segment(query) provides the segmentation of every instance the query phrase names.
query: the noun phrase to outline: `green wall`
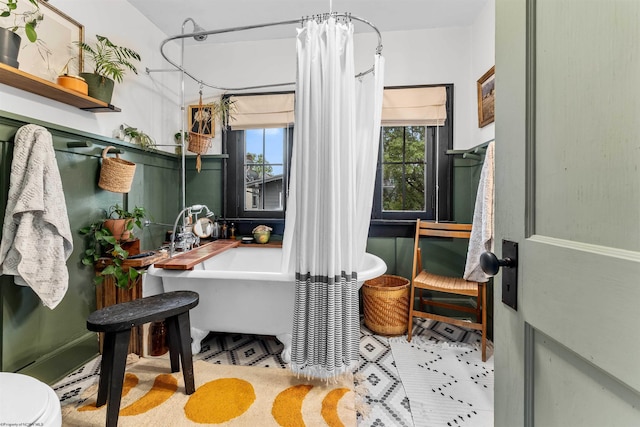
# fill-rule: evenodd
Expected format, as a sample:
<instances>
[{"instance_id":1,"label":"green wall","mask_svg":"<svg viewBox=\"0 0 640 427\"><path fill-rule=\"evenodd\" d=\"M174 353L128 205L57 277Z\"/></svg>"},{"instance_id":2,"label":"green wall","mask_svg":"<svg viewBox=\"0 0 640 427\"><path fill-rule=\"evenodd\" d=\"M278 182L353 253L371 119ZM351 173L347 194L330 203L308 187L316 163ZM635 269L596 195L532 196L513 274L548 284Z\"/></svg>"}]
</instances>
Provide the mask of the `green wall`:
<instances>
[{"instance_id":1,"label":"green wall","mask_svg":"<svg viewBox=\"0 0 640 427\"><path fill-rule=\"evenodd\" d=\"M0 342L0 370L26 373L51 384L98 353L97 336L86 329L86 318L95 308L95 293L92 270L79 263L86 242L77 230L104 216L105 209L116 203L129 207L144 206L156 222L173 223L179 208L179 178L177 157L171 154L146 152L131 144L110 138L76 132L47 123L35 122L48 128L52 134L56 158L63 185L70 226L73 236L74 251L67 262L69 274L69 288L62 302L53 310L44 307L30 288L13 285L13 276L0 276L0 323L2 334ZM114 193L102 190L97 186L103 147L112 145L123 150L121 157L137 164L132 190L128 194ZM6 204L13 148L13 137L20 126L34 121L7 113L0 113L0 180L2 213ZM143 248L155 248L161 245L165 232L164 228L149 227L137 232ZM88 143L86 147L69 147L69 143Z\"/></svg>"}]
</instances>

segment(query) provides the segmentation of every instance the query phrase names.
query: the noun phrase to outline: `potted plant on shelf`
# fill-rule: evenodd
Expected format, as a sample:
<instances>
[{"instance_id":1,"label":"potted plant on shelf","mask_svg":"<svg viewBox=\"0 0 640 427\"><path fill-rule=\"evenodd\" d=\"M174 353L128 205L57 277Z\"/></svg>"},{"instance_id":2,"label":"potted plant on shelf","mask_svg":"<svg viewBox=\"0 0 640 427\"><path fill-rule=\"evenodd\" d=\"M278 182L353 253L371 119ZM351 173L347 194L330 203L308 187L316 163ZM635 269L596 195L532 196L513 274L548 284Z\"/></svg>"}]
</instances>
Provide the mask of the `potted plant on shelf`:
<instances>
[{"instance_id":1,"label":"potted plant on shelf","mask_svg":"<svg viewBox=\"0 0 640 427\"><path fill-rule=\"evenodd\" d=\"M188 144L189 138L189 133L187 132L176 132L174 135L174 141L176 145L175 150L175 154L180 155L182 154L182 140L184 137L184 142Z\"/></svg>"},{"instance_id":2,"label":"potted plant on shelf","mask_svg":"<svg viewBox=\"0 0 640 427\"><path fill-rule=\"evenodd\" d=\"M123 124L121 128L125 138L128 137L130 142L140 145L145 151L156 147L156 144L153 138L152 138L146 133L133 127Z\"/></svg>"},{"instance_id":3,"label":"potted plant on shelf","mask_svg":"<svg viewBox=\"0 0 640 427\"><path fill-rule=\"evenodd\" d=\"M43 15L40 13L38 0L28 0L32 7L31 9L21 12L17 11L18 4L18 0L5 0L0 3L0 18L3 18L0 23L0 62L18 68L19 64L17 60L21 41L21 36L16 32L19 30L24 30L24 32L30 42L35 42L37 38L36 25L43 19ZM4 19L13 17L13 21Z\"/></svg>"},{"instance_id":4,"label":"potted plant on shelf","mask_svg":"<svg viewBox=\"0 0 640 427\"><path fill-rule=\"evenodd\" d=\"M80 76L85 79L89 87L89 95L110 105L114 86L114 81L121 83L127 70L129 70L137 74L137 70L133 62L141 60L140 54L129 48L115 45L106 37L100 35L96 35L97 41L93 46L84 42L76 42L94 64L94 69L93 73L81 73Z\"/></svg>"},{"instance_id":5,"label":"potted plant on shelf","mask_svg":"<svg viewBox=\"0 0 640 427\"><path fill-rule=\"evenodd\" d=\"M126 269L123 264L129 256L129 252L122 247L124 243L132 240L132 232L135 226L142 230L142 220L147 216L145 208L136 207L130 213L117 204L109 208L106 218L97 221L79 230L80 234L87 237L87 249L83 252L82 264L93 267L103 257L109 257L112 261L93 279L96 285L102 283L105 277L112 276L117 287L128 288L142 272L132 267Z\"/></svg>"}]
</instances>

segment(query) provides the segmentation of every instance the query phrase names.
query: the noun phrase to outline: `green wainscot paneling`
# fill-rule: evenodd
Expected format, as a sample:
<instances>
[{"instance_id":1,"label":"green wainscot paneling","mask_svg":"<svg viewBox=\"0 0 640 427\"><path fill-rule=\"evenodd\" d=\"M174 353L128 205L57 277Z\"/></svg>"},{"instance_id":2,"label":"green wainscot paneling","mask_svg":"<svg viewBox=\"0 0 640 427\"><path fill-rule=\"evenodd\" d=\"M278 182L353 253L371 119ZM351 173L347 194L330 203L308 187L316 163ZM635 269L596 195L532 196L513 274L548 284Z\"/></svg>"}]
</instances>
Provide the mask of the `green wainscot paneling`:
<instances>
[{"instance_id":1,"label":"green wainscot paneling","mask_svg":"<svg viewBox=\"0 0 640 427\"><path fill-rule=\"evenodd\" d=\"M134 145L121 141L40 122L7 113L0 112L0 205L5 211L13 149L13 137L18 128L28 122L43 125L52 133L55 152L64 190L68 216L73 238L74 250L67 262L69 277L68 291L59 305L53 310L44 307L30 288L14 285L12 276L0 276L0 326L2 331L0 343L0 367L2 371L21 372L52 383L98 354L97 335L86 331L86 318L95 308L95 289L93 283L94 271L80 262L85 246L84 237L79 234L79 229L103 217L109 207L117 203L130 209L136 206L144 206L154 222L173 223L180 206L180 178L178 157L171 153L147 152ZM127 194L115 193L102 190L97 185L100 171L102 151L107 144L122 150L121 157L137 164L131 191ZM162 244L165 232L164 228L147 227L137 233L143 249L154 249Z\"/></svg>"},{"instance_id":2,"label":"green wainscot paneling","mask_svg":"<svg viewBox=\"0 0 640 427\"><path fill-rule=\"evenodd\" d=\"M395 275L397 270L396 265L396 239L393 238L375 237L368 239L367 244L366 251L381 258L386 263L387 267L386 274L390 274Z\"/></svg>"},{"instance_id":3,"label":"green wainscot paneling","mask_svg":"<svg viewBox=\"0 0 640 427\"><path fill-rule=\"evenodd\" d=\"M224 162L227 156L222 155L216 156L201 156L202 165L200 173L196 169L196 160L194 156L189 156L186 160L186 205L189 206L196 204L204 204L219 217L222 217L223 207L223 172Z\"/></svg>"},{"instance_id":4,"label":"green wainscot paneling","mask_svg":"<svg viewBox=\"0 0 640 427\"><path fill-rule=\"evenodd\" d=\"M475 205L475 201L483 160L464 159L458 157L454 157L453 180L453 217L456 222L461 223L471 223L473 219L473 214Z\"/></svg>"}]
</instances>

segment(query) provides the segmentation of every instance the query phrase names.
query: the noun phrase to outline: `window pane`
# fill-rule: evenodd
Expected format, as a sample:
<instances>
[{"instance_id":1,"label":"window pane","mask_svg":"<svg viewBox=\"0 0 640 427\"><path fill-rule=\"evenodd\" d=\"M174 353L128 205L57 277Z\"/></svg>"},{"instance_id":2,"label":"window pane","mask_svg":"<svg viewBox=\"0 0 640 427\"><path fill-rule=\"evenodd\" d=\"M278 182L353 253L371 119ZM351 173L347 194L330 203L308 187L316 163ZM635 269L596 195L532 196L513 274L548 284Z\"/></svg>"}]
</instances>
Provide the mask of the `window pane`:
<instances>
[{"instance_id":1,"label":"window pane","mask_svg":"<svg viewBox=\"0 0 640 427\"><path fill-rule=\"evenodd\" d=\"M403 174L403 169L402 165L392 164L385 164L383 167L383 178L382 189L383 193L382 197L383 201L383 210L402 210Z\"/></svg>"},{"instance_id":2,"label":"window pane","mask_svg":"<svg viewBox=\"0 0 640 427\"><path fill-rule=\"evenodd\" d=\"M265 162L273 164L282 164L284 156L284 129L279 128L277 129L265 129Z\"/></svg>"},{"instance_id":3,"label":"window pane","mask_svg":"<svg viewBox=\"0 0 640 427\"><path fill-rule=\"evenodd\" d=\"M245 182L247 185L254 184L262 182L262 166L248 165L245 168Z\"/></svg>"},{"instance_id":4,"label":"window pane","mask_svg":"<svg viewBox=\"0 0 640 427\"><path fill-rule=\"evenodd\" d=\"M391 127L383 128L383 156L382 211L416 211L421 212L425 211L425 162L426 128L422 126L409 126L405 127Z\"/></svg>"},{"instance_id":5,"label":"window pane","mask_svg":"<svg viewBox=\"0 0 640 427\"><path fill-rule=\"evenodd\" d=\"M260 155L263 154L263 129L252 129L245 131L245 153L252 153L256 155Z\"/></svg>"},{"instance_id":6,"label":"window pane","mask_svg":"<svg viewBox=\"0 0 640 427\"><path fill-rule=\"evenodd\" d=\"M425 160L425 126L407 126L405 136L406 140L405 149L405 161L412 162Z\"/></svg>"},{"instance_id":7,"label":"window pane","mask_svg":"<svg viewBox=\"0 0 640 427\"><path fill-rule=\"evenodd\" d=\"M406 164L405 173L406 178L405 185L404 203L403 210L408 211L425 211L425 164Z\"/></svg>"},{"instance_id":8,"label":"window pane","mask_svg":"<svg viewBox=\"0 0 640 427\"><path fill-rule=\"evenodd\" d=\"M275 178L279 177L281 178L283 174L283 166L281 165L265 165L265 173L266 173L268 177Z\"/></svg>"},{"instance_id":9,"label":"window pane","mask_svg":"<svg viewBox=\"0 0 640 427\"><path fill-rule=\"evenodd\" d=\"M285 129L253 129L245 131L245 154L244 175L245 179L244 192L244 211L283 210L284 206L283 192L284 154L284 139Z\"/></svg>"},{"instance_id":10,"label":"window pane","mask_svg":"<svg viewBox=\"0 0 640 427\"><path fill-rule=\"evenodd\" d=\"M245 190L245 210L262 210L263 202L262 198L263 194L263 185L261 181L254 181L251 183L246 183Z\"/></svg>"},{"instance_id":11,"label":"window pane","mask_svg":"<svg viewBox=\"0 0 640 427\"><path fill-rule=\"evenodd\" d=\"M403 160L404 127L383 127L383 136L382 140L383 144L383 162L402 162Z\"/></svg>"}]
</instances>

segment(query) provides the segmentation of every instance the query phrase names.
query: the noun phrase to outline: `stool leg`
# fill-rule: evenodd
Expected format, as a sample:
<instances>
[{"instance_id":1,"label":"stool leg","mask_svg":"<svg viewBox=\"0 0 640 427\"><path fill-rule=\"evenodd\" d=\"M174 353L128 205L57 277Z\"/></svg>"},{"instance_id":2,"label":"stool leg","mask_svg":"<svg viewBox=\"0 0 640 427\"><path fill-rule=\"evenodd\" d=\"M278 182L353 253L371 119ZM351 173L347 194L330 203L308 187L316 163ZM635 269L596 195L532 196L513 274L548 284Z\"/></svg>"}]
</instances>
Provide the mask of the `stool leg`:
<instances>
[{"instance_id":1,"label":"stool leg","mask_svg":"<svg viewBox=\"0 0 640 427\"><path fill-rule=\"evenodd\" d=\"M190 323L189 313L188 311L167 319L169 325L170 345L172 364L172 372L176 372L173 365L174 353L179 353L181 357L182 367L185 386L185 393L189 395L195 392L193 364L191 346Z\"/></svg>"},{"instance_id":2,"label":"stool leg","mask_svg":"<svg viewBox=\"0 0 640 427\"><path fill-rule=\"evenodd\" d=\"M118 417L126 363L129 341L131 333L130 329L122 331L105 333L105 341L103 347L103 354L101 364L101 370L99 384L99 388L96 406L99 407L107 403L107 414L106 427L117 426Z\"/></svg>"},{"instance_id":3,"label":"stool leg","mask_svg":"<svg viewBox=\"0 0 640 427\"><path fill-rule=\"evenodd\" d=\"M180 354L180 342L178 325L176 316L175 316L165 319L167 330L167 338L170 355L171 372L177 372L181 369L179 368L180 362L179 358Z\"/></svg>"}]
</instances>

